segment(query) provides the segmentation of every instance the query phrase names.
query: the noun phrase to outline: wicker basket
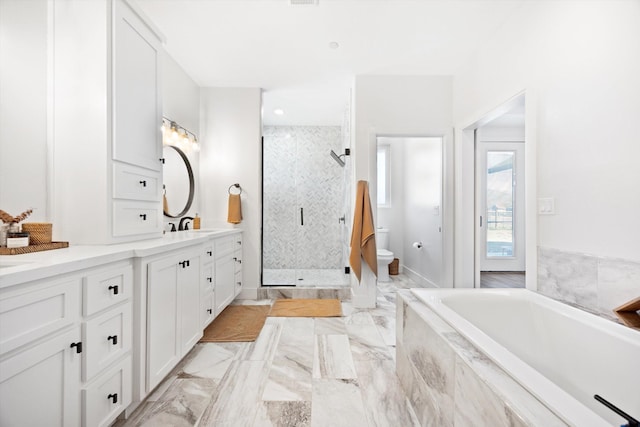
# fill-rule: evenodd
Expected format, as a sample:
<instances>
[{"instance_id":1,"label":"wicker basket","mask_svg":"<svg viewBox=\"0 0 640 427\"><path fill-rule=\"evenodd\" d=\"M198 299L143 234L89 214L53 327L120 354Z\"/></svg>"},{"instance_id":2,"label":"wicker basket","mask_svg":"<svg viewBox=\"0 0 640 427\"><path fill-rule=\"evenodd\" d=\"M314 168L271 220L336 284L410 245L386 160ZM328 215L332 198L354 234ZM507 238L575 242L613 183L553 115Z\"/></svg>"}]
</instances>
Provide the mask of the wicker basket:
<instances>
[{"instance_id":1,"label":"wicker basket","mask_svg":"<svg viewBox=\"0 0 640 427\"><path fill-rule=\"evenodd\" d=\"M398 275L399 273L399 260L398 258L394 258L394 259L389 265L389 274L392 275Z\"/></svg>"},{"instance_id":2,"label":"wicker basket","mask_svg":"<svg viewBox=\"0 0 640 427\"><path fill-rule=\"evenodd\" d=\"M22 223L22 231L30 234L29 244L34 245L47 244L52 242L52 223L38 223L35 222L31 223Z\"/></svg>"}]
</instances>

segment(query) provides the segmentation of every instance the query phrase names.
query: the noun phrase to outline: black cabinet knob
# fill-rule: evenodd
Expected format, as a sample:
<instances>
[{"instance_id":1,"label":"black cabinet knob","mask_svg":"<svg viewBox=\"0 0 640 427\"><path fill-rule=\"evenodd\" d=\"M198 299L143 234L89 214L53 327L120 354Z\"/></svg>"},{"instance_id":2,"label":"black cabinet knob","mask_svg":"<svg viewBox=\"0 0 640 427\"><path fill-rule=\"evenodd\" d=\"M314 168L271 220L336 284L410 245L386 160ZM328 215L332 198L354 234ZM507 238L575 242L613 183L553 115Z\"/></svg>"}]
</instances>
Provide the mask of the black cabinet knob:
<instances>
[{"instance_id":1,"label":"black cabinet knob","mask_svg":"<svg viewBox=\"0 0 640 427\"><path fill-rule=\"evenodd\" d=\"M118 395L117 393L113 393L108 395L108 400L109 398L112 402L114 404L118 402Z\"/></svg>"},{"instance_id":2,"label":"black cabinet knob","mask_svg":"<svg viewBox=\"0 0 640 427\"><path fill-rule=\"evenodd\" d=\"M146 187L147 182L145 181L147 180L142 180L138 182L144 187Z\"/></svg>"},{"instance_id":3,"label":"black cabinet knob","mask_svg":"<svg viewBox=\"0 0 640 427\"><path fill-rule=\"evenodd\" d=\"M117 345L118 339L117 335L112 335L114 336L108 336L107 340L110 341L112 341L112 345Z\"/></svg>"},{"instance_id":4,"label":"black cabinet knob","mask_svg":"<svg viewBox=\"0 0 640 427\"><path fill-rule=\"evenodd\" d=\"M207 309L208 314L212 314L212 309Z\"/></svg>"},{"instance_id":5,"label":"black cabinet knob","mask_svg":"<svg viewBox=\"0 0 640 427\"><path fill-rule=\"evenodd\" d=\"M208 277L206 278L207 282L212 283L212 277Z\"/></svg>"},{"instance_id":6,"label":"black cabinet knob","mask_svg":"<svg viewBox=\"0 0 640 427\"><path fill-rule=\"evenodd\" d=\"M70 344L70 348L75 348L77 354L82 353L82 342L78 342L76 343L72 343Z\"/></svg>"},{"instance_id":7,"label":"black cabinet knob","mask_svg":"<svg viewBox=\"0 0 640 427\"><path fill-rule=\"evenodd\" d=\"M142 218L143 221L146 221L147 217L147 215L145 214L140 214L139 217Z\"/></svg>"},{"instance_id":8,"label":"black cabinet knob","mask_svg":"<svg viewBox=\"0 0 640 427\"><path fill-rule=\"evenodd\" d=\"M165 159L164 158L160 158L159 161L163 164L165 164Z\"/></svg>"},{"instance_id":9,"label":"black cabinet knob","mask_svg":"<svg viewBox=\"0 0 640 427\"><path fill-rule=\"evenodd\" d=\"M188 267L190 266L190 262L189 260L186 260L179 262L179 265L183 266L181 267L184 268Z\"/></svg>"},{"instance_id":10,"label":"black cabinet knob","mask_svg":"<svg viewBox=\"0 0 640 427\"><path fill-rule=\"evenodd\" d=\"M212 256L212 251L207 251L208 256L212 257L210 256Z\"/></svg>"},{"instance_id":11,"label":"black cabinet knob","mask_svg":"<svg viewBox=\"0 0 640 427\"><path fill-rule=\"evenodd\" d=\"M107 288L112 291L114 295L118 295L119 291L119 289L118 285L112 285Z\"/></svg>"}]
</instances>

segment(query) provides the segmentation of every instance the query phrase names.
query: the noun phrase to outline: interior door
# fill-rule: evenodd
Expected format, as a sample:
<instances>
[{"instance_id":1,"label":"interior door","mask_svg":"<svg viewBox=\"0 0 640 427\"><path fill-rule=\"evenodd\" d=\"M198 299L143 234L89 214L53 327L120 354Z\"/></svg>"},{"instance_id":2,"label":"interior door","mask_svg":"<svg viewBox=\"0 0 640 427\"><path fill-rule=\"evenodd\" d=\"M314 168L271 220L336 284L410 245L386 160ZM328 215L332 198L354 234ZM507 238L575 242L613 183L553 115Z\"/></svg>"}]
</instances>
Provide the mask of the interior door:
<instances>
[{"instance_id":1,"label":"interior door","mask_svg":"<svg viewBox=\"0 0 640 427\"><path fill-rule=\"evenodd\" d=\"M525 271L524 168L524 142L480 142L477 144L478 186L477 206L479 230L480 271Z\"/></svg>"}]
</instances>

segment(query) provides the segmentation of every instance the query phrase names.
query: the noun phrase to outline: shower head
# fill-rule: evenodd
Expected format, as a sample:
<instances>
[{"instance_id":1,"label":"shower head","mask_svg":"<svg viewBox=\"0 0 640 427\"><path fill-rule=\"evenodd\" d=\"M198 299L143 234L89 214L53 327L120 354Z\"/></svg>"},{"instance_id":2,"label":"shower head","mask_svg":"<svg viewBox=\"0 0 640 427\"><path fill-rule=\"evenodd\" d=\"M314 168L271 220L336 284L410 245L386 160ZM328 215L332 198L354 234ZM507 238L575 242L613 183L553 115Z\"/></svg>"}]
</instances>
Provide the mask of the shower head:
<instances>
[{"instance_id":1,"label":"shower head","mask_svg":"<svg viewBox=\"0 0 640 427\"><path fill-rule=\"evenodd\" d=\"M346 166L345 165L345 162L340 158L345 155L344 154L339 156L332 150L331 150L330 154L333 159L342 167Z\"/></svg>"}]
</instances>

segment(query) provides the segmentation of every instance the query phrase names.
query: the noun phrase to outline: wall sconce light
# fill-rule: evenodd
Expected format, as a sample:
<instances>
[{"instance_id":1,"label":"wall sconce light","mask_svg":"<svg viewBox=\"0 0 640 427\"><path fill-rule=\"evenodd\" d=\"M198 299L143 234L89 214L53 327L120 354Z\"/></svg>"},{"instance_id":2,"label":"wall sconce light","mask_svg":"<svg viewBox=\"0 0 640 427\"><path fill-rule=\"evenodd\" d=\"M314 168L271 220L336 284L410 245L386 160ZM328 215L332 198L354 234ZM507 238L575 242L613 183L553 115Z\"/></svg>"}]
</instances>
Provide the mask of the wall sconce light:
<instances>
[{"instance_id":1,"label":"wall sconce light","mask_svg":"<svg viewBox=\"0 0 640 427\"><path fill-rule=\"evenodd\" d=\"M163 145L171 145L188 150L198 152L200 148L196 135L192 132L181 126L169 118L163 117L161 129L163 137Z\"/></svg>"}]
</instances>

